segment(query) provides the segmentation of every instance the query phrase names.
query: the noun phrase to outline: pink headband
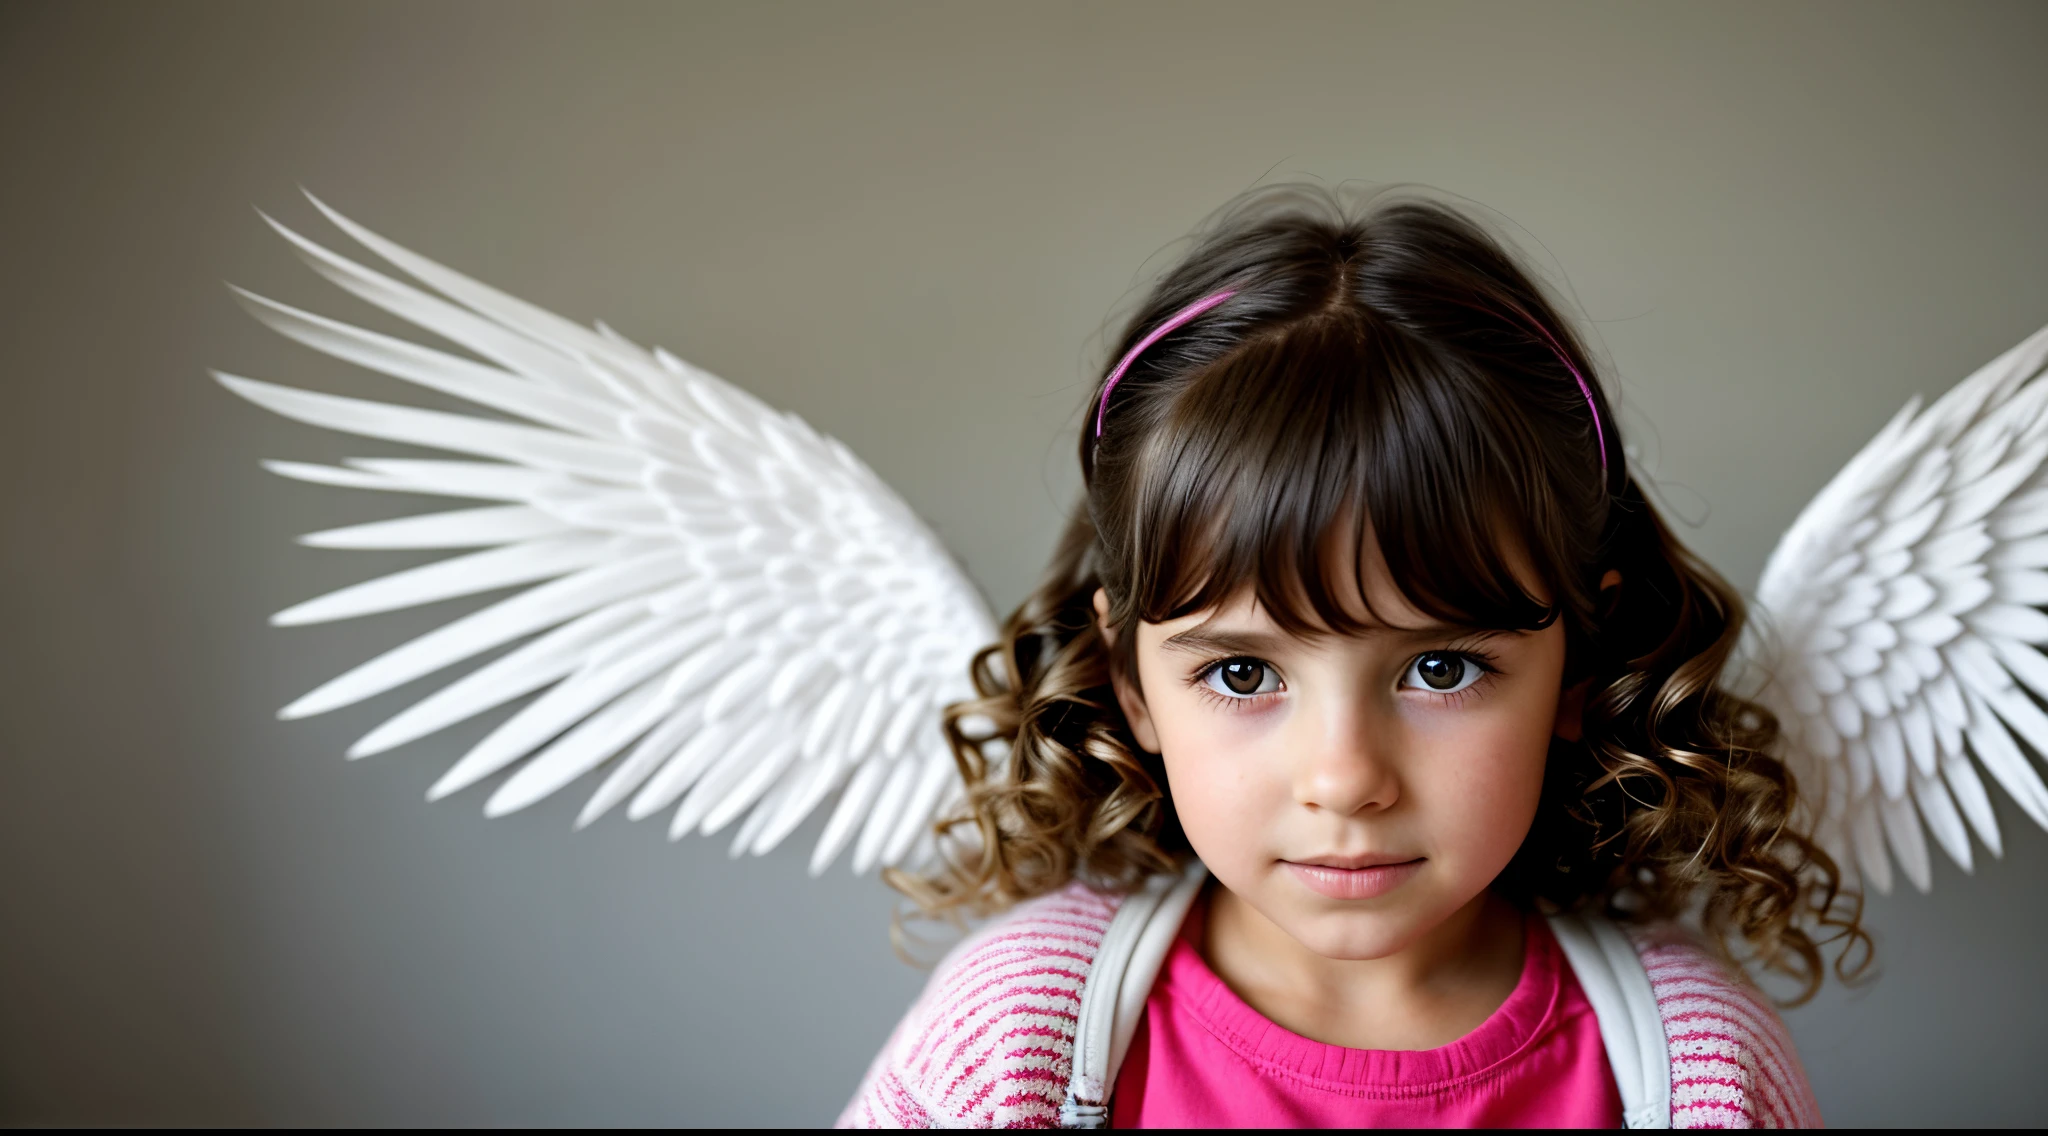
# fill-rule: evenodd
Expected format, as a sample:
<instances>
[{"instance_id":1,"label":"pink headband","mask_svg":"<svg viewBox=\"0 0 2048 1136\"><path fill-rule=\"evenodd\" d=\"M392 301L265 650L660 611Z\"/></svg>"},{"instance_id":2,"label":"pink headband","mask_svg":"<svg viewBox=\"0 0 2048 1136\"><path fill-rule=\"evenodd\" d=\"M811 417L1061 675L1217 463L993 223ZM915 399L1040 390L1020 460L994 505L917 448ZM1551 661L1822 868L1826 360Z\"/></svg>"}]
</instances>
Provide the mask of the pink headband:
<instances>
[{"instance_id":1,"label":"pink headband","mask_svg":"<svg viewBox=\"0 0 2048 1136\"><path fill-rule=\"evenodd\" d=\"M1141 340L1124 355L1109 376L1100 399L1094 435L1099 439L1102 433L1106 410L1110 395L1133 362L1149 348L1163 337L1235 295L1235 290L1224 290L1205 297L1189 305L1170 317Z\"/></svg>"},{"instance_id":2,"label":"pink headband","mask_svg":"<svg viewBox=\"0 0 2048 1136\"><path fill-rule=\"evenodd\" d=\"M1236 290L1222 290L1198 300L1175 313L1137 343L1122 357L1108 377L1100 399L1095 427L1095 436L1099 439L1102 433L1108 402L1112 392L1135 360L1162 338L1235 295ZM1551 347L1557 358L1573 376L1586 402L1595 427L1603 474L1609 469L1603 425L1590 384L1561 346L1542 325L1524 314L1525 320Z\"/></svg>"},{"instance_id":3,"label":"pink headband","mask_svg":"<svg viewBox=\"0 0 2048 1136\"><path fill-rule=\"evenodd\" d=\"M1586 402L1595 427L1603 474L1608 471L1608 463L1603 424L1590 385L1565 351L1543 326L1532 319L1527 322L1551 346L1556 357L1572 374Z\"/></svg>"}]
</instances>

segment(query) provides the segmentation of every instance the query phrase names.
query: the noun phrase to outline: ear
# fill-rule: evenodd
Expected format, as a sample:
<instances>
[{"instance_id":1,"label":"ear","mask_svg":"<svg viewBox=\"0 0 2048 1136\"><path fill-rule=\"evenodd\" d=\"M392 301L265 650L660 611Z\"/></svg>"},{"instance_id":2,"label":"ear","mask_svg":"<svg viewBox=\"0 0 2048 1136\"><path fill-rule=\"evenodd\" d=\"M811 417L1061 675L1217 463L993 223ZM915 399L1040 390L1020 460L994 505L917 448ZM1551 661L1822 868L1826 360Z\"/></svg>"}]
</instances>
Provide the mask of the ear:
<instances>
[{"instance_id":1,"label":"ear","mask_svg":"<svg viewBox=\"0 0 2048 1136\"><path fill-rule=\"evenodd\" d=\"M1159 739L1141 690L1137 684L1112 664L1111 669L1112 688L1133 735L1140 747L1150 753L1160 753ZM1097 588L1092 599L1098 630L1110 652L1115 652L1118 631L1109 619L1109 601L1105 590Z\"/></svg>"},{"instance_id":2,"label":"ear","mask_svg":"<svg viewBox=\"0 0 2048 1136\"><path fill-rule=\"evenodd\" d=\"M1554 734L1558 737L1574 743L1583 739L1583 714L1585 699L1592 682L1590 678L1561 690L1555 719ZM1609 610L1622 579L1618 571L1609 569L1603 576L1599 586L1600 597L1599 608Z\"/></svg>"}]
</instances>

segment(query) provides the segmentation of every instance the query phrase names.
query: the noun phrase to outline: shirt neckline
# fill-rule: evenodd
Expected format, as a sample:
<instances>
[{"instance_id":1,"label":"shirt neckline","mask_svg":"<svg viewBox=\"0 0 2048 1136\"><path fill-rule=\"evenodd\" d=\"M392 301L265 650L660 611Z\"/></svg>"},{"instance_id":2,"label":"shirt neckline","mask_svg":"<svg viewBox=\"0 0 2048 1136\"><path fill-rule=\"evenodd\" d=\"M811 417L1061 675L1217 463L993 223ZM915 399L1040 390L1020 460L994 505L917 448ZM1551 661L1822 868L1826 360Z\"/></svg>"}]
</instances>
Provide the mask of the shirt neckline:
<instances>
[{"instance_id":1,"label":"shirt neckline","mask_svg":"<svg viewBox=\"0 0 2048 1136\"><path fill-rule=\"evenodd\" d=\"M1511 1062L1544 1035L1561 1010L1564 971L1560 951L1541 918L1525 917L1524 967L1515 987L1501 1005L1470 1033L1444 1046L1425 1050L1368 1050L1323 1043L1289 1031L1260 1015L1217 977L1185 934L1175 941L1155 992L1180 1008L1232 1052L1255 1067L1333 1092L1381 1096L1433 1094L1489 1077Z\"/></svg>"}]
</instances>

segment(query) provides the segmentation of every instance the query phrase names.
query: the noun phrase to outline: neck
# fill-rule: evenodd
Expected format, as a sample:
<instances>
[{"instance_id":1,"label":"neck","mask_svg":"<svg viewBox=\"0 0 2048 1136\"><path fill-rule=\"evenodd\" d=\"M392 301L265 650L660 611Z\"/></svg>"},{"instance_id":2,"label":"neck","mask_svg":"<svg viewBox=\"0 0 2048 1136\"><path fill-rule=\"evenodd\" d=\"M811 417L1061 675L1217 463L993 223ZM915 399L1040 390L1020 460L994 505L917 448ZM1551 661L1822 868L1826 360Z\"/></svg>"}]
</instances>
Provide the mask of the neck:
<instances>
[{"instance_id":1,"label":"neck","mask_svg":"<svg viewBox=\"0 0 2048 1136\"><path fill-rule=\"evenodd\" d=\"M1236 995L1275 1024L1313 1040L1360 1049L1412 1050L1442 1047L1472 1031L1506 1000L1520 978L1525 933L1521 913L1488 890L1394 953L1370 960L1336 959L1315 953L1228 889L1214 885L1200 950L1212 969Z\"/></svg>"}]
</instances>

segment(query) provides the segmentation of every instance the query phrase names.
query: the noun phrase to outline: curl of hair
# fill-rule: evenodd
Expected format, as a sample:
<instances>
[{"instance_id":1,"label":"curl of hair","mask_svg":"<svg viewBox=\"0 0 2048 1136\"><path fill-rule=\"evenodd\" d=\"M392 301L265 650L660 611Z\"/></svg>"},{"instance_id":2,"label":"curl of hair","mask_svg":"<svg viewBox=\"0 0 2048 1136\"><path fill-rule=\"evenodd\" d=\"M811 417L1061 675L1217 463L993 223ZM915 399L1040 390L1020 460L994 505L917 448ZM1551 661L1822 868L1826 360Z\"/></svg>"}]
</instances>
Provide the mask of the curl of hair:
<instances>
[{"instance_id":1,"label":"curl of hair","mask_svg":"<svg viewBox=\"0 0 2048 1136\"><path fill-rule=\"evenodd\" d=\"M1110 654L1096 624L1092 598L1098 585L1088 563L1094 543L1094 529L1084 514L1069 526L1045 579L1003 625L998 642L977 652L970 672L979 697L946 707L943 725L968 793L962 811L938 823L946 868L927 877L892 871L886 878L931 916L989 914L1080 879L1109 890L1129 890L1154 873L1171 870L1189 851L1174 822L1158 758L1135 745L1112 690Z\"/></svg>"},{"instance_id":2,"label":"curl of hair","mask_svg":"<svg viewBox=\"0 0 2048 1136\"><path fill-rule=\"evenodd\" d=\"M1598 907L1623 920L1692 919L1735 962L1789 980L1801 1002L1823 983L1831 943L1836 974L1851 980L1872 961L1858 894L1844 886L1840 869L1803 829L1797 782L1778 756L1775 718L1722 682L1745 620L1740 596L1675 539L1622 468L1620 437L1602 394L1582 395L1571 373L1595 374L1573 332L1515 260L1471 220L1434 203L1407 201L1353 208L1320 188L1291 186L1257 192L1225 210L1128 323L1118 355L1193 299L1230 286L1235 297L1149 349L1124 373L1100 439L1084 428L1080 454L1088 489L1041 582L971 666L977 698L948 707L943 724L968 792L963 807L938 825L946 862L930 874L885 877L933 919L986 914L1079 880L1103 889L1125 890L1192 854L1175 817L1160 758L1136 745L1116 699L1112 676L1133 676L1134 628L1208 609L1245 587L1290 632L1355 631L1321 550L1332 540L1374 540L1403 593L1421 610L1462 625L1535 629L1561 616L1567 635L1566 689L1583 695L1578 739L1553 738L1535 821L1495 889L1534 910ZM1540 602L1508 566L1510 544L1548 590Z\"/></svg>"}]
</instances>

